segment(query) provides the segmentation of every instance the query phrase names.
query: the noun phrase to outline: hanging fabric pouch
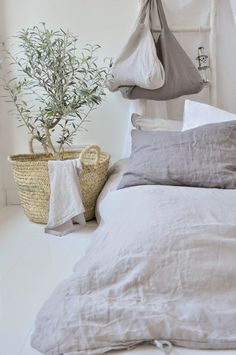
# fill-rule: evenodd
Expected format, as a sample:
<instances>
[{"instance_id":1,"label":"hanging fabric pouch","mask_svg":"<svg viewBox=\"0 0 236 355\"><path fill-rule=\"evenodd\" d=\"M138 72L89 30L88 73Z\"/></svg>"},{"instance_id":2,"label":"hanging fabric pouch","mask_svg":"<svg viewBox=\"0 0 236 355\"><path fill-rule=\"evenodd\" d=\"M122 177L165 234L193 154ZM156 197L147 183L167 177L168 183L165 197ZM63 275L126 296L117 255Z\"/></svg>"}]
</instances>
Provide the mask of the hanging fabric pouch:
<instances>
[{"instance_id":1,"label":"hanging fabric pouch","mask_svg":"<svg viewBox=\"0 0 236 355\"><path fill-rule=\"evenodd\" d=\"M138 99L157 100L157 101L174 99L184 95L187 95L199 93L203 87L203 81L198 71L191 60L182 48L169 28L166 18L161 0L151 0L151 9L152 27L153 25L153 19L158 16L159 16L161 27L161 32L156 44L157 53L163 65L165 72L165 84L160 88L155 90L145 89L138 86L128 87L121 87L120 90L123 96L124 97L130 99Z\"/></svg>"},{"instance_id":2,"label":"hanging fabric pouch","mask_svg":"<svg viewBox=\"0 0 236 355\"><path fill-rule=\"evenodd\" d=\"M110 77L106 84L106 85L110 91L117 91L120 86L132 86L136 85L143 88L154 89L161 87L164 83L165 75L163 67L157 55L155 43L150 28L150 6L151 8L150 0L146 0L141 10L135 30L132 34L122 52L114 64L112 68Z\"/></svg>"}]
</instances>

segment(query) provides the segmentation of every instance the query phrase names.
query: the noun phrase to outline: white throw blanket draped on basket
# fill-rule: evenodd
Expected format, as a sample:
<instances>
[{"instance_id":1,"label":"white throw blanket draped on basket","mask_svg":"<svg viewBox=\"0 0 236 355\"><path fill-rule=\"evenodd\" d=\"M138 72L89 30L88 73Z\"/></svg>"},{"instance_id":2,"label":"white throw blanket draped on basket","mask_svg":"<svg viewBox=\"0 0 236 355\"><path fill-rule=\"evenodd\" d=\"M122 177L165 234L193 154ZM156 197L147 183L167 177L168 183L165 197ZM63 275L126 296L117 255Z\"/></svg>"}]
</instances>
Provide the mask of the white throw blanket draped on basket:
<instances>
[{"instance_id":1,"label":"white throw blanket draped on basket","mask_svg":"<svg viewBox=\"0 0 236 355\"><path fill-rule=\"evenodd\" d=\"M45 232L53 235L62 236L71 232L74 230L73 223L77 223L82 226L85 225L84 211L85 211L82 200L79 176L82 171L82 166L79 159L75 159L71 160L65 160L61 161L57 160L52 160L48 162L48 166L51 192L50 194L49 215L48 223L45 229Z\"/></svg>"}]
</instances>

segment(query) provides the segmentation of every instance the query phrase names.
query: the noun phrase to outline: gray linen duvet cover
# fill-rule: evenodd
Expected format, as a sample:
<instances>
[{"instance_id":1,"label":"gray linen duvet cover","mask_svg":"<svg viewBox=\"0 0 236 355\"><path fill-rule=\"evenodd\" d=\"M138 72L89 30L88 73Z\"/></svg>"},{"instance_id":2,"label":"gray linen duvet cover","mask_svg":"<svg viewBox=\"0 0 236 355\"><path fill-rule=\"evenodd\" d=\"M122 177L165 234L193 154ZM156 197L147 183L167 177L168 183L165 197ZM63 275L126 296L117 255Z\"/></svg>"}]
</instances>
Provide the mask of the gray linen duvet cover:
<instances>
[{"instance_id":1,"label":"gray linen duvet cover","mask_svg":"<svg viewBox=\"0 0 236 355\"><path fill-rule=\"evenodd\" d=\"M41 352L48 355L89 355L102 354L113 349L120 349L157 339L166 339L177 345L202 349L219 349L236 348L236 190L207 189L169 186L140 186L110 192L100 201L99 212L102 220L100 226L94 235L94 242L88 252L77 264L72 276L60 284L43 306L37 317L31 345Z\"/></svg>"}]
</instances>

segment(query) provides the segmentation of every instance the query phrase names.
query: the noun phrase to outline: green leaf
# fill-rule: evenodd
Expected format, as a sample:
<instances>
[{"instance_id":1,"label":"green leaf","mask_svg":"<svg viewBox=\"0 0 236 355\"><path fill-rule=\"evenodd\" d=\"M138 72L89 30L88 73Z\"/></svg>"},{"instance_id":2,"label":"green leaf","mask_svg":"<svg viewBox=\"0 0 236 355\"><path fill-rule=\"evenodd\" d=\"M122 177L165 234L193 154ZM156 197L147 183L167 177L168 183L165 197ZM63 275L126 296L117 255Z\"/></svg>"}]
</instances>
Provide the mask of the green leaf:
<instances>
[{"instance_id":1,"label":"green leaf","mask_svg":"<svg viewBox=\"0 0 236 355\"><path fill-rule=\"evenodd\" d=\"M47 142L46 136L42 132L45 124L58 126L61 144L72 143L74 138L87 122L87 118L91 111L101 103L106 93L105 88L105 81L109 74L109 69L111 62L106 66L101 67L98 63L97 52L101 46L88 44L81 52L78 47L77 37L63 29L54 30L47 28L45 22L41 24L21 30L14 39L19 41L19 49L15 54L5 49L6 56L12 66L17 68L17 75L12 78L12 72L7 73L8 78L4 83L5 89L9 97L8 101L13 102L19 117L31 133L32 130L39 137L41 141Z\"/></svg>"}]
</instances>

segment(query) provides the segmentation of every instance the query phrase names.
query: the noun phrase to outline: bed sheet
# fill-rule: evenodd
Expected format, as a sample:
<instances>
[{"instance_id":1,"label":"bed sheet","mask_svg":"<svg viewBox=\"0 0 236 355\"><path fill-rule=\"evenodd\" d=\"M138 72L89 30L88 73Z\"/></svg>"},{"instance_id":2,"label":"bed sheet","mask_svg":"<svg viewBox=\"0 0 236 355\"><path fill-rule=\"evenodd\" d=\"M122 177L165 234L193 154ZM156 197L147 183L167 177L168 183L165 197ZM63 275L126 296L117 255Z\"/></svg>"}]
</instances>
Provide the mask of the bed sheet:
<instances>
[{"instance_id":1,"label":"bed sheet","mask_svg":"<svg viewBox=\"0 0 236 355\"><path fill-rule=\"evenodd\" d=\"M108 175L108 179L103 189L98 198L96 208L96 217L99 224L101 220L101 214L100 207L103 201L107 196L110 192L115 191L119 183L126 168L128 163L128 159L122 159L120 160L114 164L112 166L109 170Z\"/></svg>"}]
</instances>

